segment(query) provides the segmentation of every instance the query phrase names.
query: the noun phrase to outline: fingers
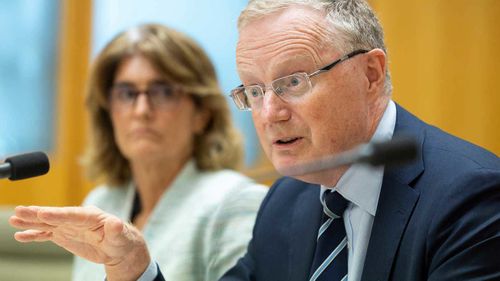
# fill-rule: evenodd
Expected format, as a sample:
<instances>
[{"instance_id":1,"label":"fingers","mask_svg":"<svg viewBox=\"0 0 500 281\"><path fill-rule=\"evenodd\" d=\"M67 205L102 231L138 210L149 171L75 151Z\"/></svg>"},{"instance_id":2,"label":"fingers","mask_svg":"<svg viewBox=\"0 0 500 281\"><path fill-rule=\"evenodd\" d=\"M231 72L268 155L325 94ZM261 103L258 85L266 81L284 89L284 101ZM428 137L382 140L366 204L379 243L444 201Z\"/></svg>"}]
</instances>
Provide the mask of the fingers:
<instances>
[{"instance_id":1,"label":"fingers","mask_svg":"<svg viewBox=\"0 0 500 281\"><path fill-rule=\"evenodd\" d=\"M148 257L146 245L139 230L132 226L122 221L117 217L106 213L95 207L56 207L20 206L15 209L15 215L8 220L12 226L25 230L15 234L15 239L20 242L34 242L51 241L76 255L80 256L95 262L114 265L121 264L124 260Z\"/></svg>"},{"instance_id":2,"label":"fingers","mask_svg":"<svg viewBox=\"0 0 500 281\"><path fill-rule=\"evenodd\" d=\"M52 237L52 232L48 231L30 230L25 230L27 231L18 232L14 234L14 237L17 241L25 243L28 242L41 242L50 241Z\"/></svg>"},{"instance_id":3,"label":"fingers","mask_svg":"<svg viewBox=\"0 0 500 281\"><path fill-rule=\"evenodd\" d=\"M74 226L99 227L106 215L103 211L95 207L45 207L31 206L27 207L23 206L19 206L15 208L15 216L23 220L27 223L29 222L34 223L43 223L54 226L57 226L69 224Z\"/></svg>"},{"instance_id":4,"label":"fingers","mask_svg":"<svg viewBox=\"0 0 500 281\"><path fill-rule=\"evenodd\" d=\"M50 233L50 240L59 242L66 241L70 241L74 242L79 241L90 244L100 243L103 239L104 235L103 230L105 222L109 217L119 221L118 219L111 215L107 214L95 207L59 207L19 206L15 208L15 214L9 219L9 223L14 227L24 230L29 230L31 231L19 232L18 237L22 242L37 241L46 241L48 237L48 233Z\"/></svg>"},{"instance_id":5,"label":"fingers","mask_svg":"<svg viewBox=\"0 0 500 281\"><path fill-rule=\"evenodd\" d=\"M21 219L22 219L26 221L39 221L39 219L37 217L38 212L40 208L41 207L33 206L19 206L15 208L15 215Z\"/></svg>"},{"instance_id":6,"label":"fingers","mask_svg":"<svg viewBox=\"0 0 500 281\"><path fill-rule=\"evenodd\" d=\"M31 229L35 229L43 231L50 231L54 229L54 226L45 223L29 221L24 220L16 216L13 216L9 218L9 223L14 227L20 229L26 229L24 230Z\"/></svg>"},{"instance_id":7,"label":"fingers","mask_svg":"<svg viewBox=\"0 0 500 281\"><path fill-rule=\"evenodd\" d=\"M38 218L47 223L60 225L65 224L69 224L83 226L92 226L98 224L102 218L105 214L99 209L95 207L45 207L40 209L38 213Z\"/></svg>"}]
</instances>

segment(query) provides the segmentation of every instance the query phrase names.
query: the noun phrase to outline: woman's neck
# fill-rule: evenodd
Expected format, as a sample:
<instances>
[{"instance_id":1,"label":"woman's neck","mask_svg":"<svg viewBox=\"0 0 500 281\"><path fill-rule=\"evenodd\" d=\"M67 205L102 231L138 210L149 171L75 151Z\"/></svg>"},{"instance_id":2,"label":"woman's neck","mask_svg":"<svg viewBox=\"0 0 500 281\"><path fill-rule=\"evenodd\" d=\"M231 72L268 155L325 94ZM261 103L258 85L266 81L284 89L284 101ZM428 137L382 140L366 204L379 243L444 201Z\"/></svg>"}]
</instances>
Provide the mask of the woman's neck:
<instances>
[{"instance_id":1,"label":"woman's neck","mask_svg":"<svg viewBox=\"0 0 500 281\"><path fill-rule=\"evenodd\" d=\"M169 161L161 161L149 162L141 161L137 163L131 163L132 174L134 183L140 199L141 210L137 217L138 219L142 217L146 220L154 209L157 203L163 194L173 182L181 171L187 162L187 160L176 163L173 163Z\"/></svg>"}]
</instances>

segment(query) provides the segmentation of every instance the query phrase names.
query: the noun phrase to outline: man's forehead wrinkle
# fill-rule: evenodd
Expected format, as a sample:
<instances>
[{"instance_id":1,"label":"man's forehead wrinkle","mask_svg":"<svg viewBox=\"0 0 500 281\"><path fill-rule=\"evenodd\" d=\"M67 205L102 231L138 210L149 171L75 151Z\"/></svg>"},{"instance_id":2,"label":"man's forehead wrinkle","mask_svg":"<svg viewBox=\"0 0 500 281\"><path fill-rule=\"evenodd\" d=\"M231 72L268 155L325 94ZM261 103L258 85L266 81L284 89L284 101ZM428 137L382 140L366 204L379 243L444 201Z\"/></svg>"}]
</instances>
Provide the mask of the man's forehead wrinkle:
<instances>
[{"instance_id":1,"label":"man's forehead wrinkle","mask_svg":"<svg viewBox=\"0 0 500 281\"><path fill-rule=\"evenodd\" d=\"M314 67L322 64L322 61L317 52L310 44L303 44L303 42L295 41L289 44L281 43L273 48L274 50L273 55L263 56L253 56L249 53L240 56L237 61L243 73L244 72L249 69L257 69L262 73L269 73L274 79L276 75L288 75L287 71L291 68L301 68L294 71L312 71Z\"/></svg>"},{"instance_id":2,"label":"man's forehead wrinkle","mask_svg":"<svg viewBox=\"0 0 500 281\"><path fill-rule=\"evenodd\" d=\"M253 77L256 71L262 73L266 73L272 77L279 75L287 75L286 71L313 71L315 68L323 66L331 57L323 55L330 51L329 39L330 33L327 28L326 22L321 19L306 15L288 15L287 19L278 19L276 25L271 25L269 29L256 28L260 26L257 21L254 29L247 25L241 34L237 46L237 53L236 60L240 74L242 74L247 78ZM303 70L296 67L303 67Z\"/></svg>"},{"instance_id":3,"label":"man's forehead wrinkle","mask_svg":"<svg viewBox=\"0 0 500 281\"><path fill-rule=\"evenodd\" d=\"M329 31L328 26L326 19L319 19L315 17L310 16L306 16L303 18L296 18L292 19L291 24L295 32L300 32L305 34L316 40L319 45L324 45L327 43L327 39L331 36L331 31Z\"/></svg>"},{"instance_id":4,"label":"man's forehead wrinkle","mask_svg":"<svg viewBox=\"0 0 500 281\"><path fill-rule=\"evenodd\" d=\"M308 44L303 44L300 42L295 42L287 45L285 49L279 53L285 55L288 53L292 53L284 60L280 58L276 58L277 62L274 66L286 65L290 63L290 61L295 62L301 61L303 63L309 60L315 65L304 65L304 67L312 67L316 65L321 63L321 59L316 49ZM305 69L300 69L303 70Z\"/></svg>"},{"instance_id":5,"label":"man's forehead wrinkle","mask_svg":"<svg viewBox=\"0 0 500 281\"><path fill-rule=\"evenodd\" d=\"M315 63L319 63L320 59L318 55L321 53L322 49L325 45L319 37L296 30L285 33L281 32L272 34L270 36L253 40L241 41L238 44L238 52L237 63L244 63L248 60L259 59L254 55L258 51L259 55L265 56L268 55L273 57L278 53L280 54L284 52L295 52L300 53L301 49L306 54L312 56Z\"/></svg>"}]
</instances>

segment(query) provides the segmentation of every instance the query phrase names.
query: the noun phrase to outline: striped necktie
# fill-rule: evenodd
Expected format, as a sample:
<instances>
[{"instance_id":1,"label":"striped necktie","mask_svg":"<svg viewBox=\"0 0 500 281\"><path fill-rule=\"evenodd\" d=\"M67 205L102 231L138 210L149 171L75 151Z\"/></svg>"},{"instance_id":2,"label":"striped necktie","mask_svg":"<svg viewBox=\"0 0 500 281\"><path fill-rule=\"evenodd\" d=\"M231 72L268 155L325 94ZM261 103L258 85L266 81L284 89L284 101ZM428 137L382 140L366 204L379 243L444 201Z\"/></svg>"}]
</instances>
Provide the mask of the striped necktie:
<instances>
[{"instance_id":1,"label":"striped necktie","mask_svg":"<svg viewBox=\"0 0 500 281\"><path fill-rule=\"evenodd\" d=\"M321 199L324 213L323 214L322 224L318 232L317 242L314 259L312 264L310 281L347 281L347 239L344 224L342 217L344 211L348 204L347 200L341 196L338 192L330 190L326 190Z\"/></svg>"}]
</instances>

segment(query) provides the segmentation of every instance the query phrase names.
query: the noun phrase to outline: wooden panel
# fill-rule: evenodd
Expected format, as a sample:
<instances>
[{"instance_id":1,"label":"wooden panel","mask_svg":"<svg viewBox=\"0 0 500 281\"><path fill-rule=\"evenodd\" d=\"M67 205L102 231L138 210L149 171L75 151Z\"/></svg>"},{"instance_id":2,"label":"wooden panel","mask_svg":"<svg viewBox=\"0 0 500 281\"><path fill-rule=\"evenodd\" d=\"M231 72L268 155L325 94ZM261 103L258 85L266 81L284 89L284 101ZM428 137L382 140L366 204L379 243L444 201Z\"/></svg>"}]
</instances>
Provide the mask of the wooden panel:
<instances>
[{"instance_id":1,"label":"wooden panel","mask_svg":"<svg viewBox=\"0 0 500 281\"><path fill-rule=\"evenodd\" d=\"M381 20L385 30L386 41L389 50L390 66L393 75L394 99L424 120L460 137L491 150L498 155L500 151L500 100L499 96L500 90L498 67L500 60L499 50L500 44L500 1L492 0L479 0L475 1L465 0L447 1L439 0L403 1L389 0L370 0Z\"/></svg>"}]
</instances>

